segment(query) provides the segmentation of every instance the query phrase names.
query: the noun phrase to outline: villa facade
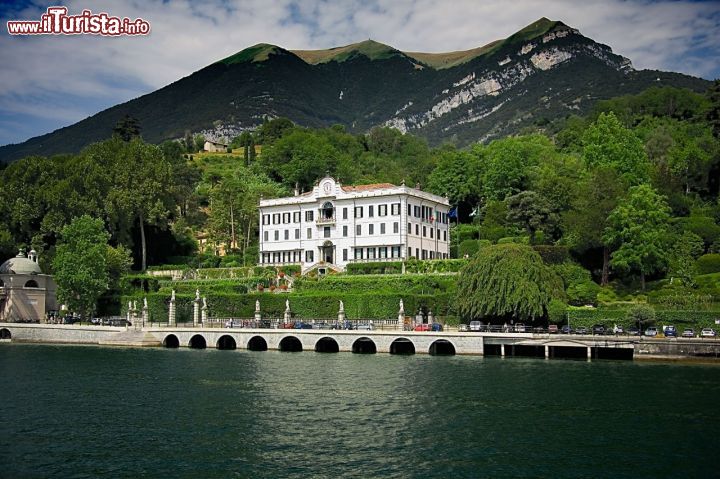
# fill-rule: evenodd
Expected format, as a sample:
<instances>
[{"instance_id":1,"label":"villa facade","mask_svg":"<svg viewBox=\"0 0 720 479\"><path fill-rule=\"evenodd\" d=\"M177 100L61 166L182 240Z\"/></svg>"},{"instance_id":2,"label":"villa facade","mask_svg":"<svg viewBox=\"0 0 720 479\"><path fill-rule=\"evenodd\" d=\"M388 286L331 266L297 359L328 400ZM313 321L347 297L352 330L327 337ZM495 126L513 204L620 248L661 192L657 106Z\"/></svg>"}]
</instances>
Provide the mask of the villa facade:
<instances>
[{"instance_id":1,"label":"villa facade","mask_svg":"<svg viewBox=\"0 0 720 479\"><path fill-rule=\"evenodd\" d=\"M411 258L424 259L449 259L449 203L446 198L403 185L399 186L386 183L355 186L345 186L331 177L325 177L316 184L312 191L285 198L261 200L259 206L260 265L301 265L303 271L327 267L341 271L351 262L399 261Z\"/></svg>"}]
</instances>

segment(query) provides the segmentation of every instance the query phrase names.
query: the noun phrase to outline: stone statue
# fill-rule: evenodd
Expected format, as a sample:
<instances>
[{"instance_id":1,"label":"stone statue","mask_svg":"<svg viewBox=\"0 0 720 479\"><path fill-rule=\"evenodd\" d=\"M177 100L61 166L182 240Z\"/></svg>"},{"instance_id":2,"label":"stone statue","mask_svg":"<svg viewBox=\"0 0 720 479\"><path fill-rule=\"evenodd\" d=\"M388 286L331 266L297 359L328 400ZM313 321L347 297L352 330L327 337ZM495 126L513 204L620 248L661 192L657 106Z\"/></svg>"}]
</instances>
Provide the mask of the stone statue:
<instances>
[{"instance_id":1,"label":"stone statue","mask_svg":"<svg viewBox=\"0 0 720 479\"><path fill-rule=\"evenodd\" d=\"M207 309L208 305L207 307L206 299L204 296L202 299L203 306L202 304L203 309Z\"/></svg>"},{"instance_id":2,"label":"stone statue","mask_svg":"<svg viewBox=\"0 0 720 479\"><path fill-rule=\"evenodd\" d=\"M285 303L286 305L286 311L290 311L290 306L289 301L287 298Z\"/></svg>"},{"instance_id":3,"label":"stone statue","mask_svg":"<svg viewBox=\"0 0 720 479\"><path fill-rule=\"evenodd\" d=\"M128 301L128 311L132 311L133 309L132 305L132 301Z\"/></svg>"},{"instance_id":4,"label":"stone statue","mask_svg":"<svg viewBox=\"0 0 720 479\"><path fill-rule=\"evenodd\" d=\"M399 304L400 306L400 311L404 311L404 303L402 299L401 299Z\"/></svg>"},{"instance_id":5,"label":"stone statue","mask_svg":"<svg viewBox=\"0 0 720 479\"><path fill-rule=\"evenodd\" d=\"M137 301L133 301L133 310L136 311L137 311L138 307L137 309Z\"/></svg>"},{"instance_id":6,"label":"stone statue","mask_svg":"<svg viewBox=\"0 0 720 479\"><path fill-rule=\"evenodd\" d=\"M256 300L255 305L255 310L256 312L260 312L260 304L259 300Z\"/></svg>"},{"instance_id":7,"label":"stone statue","mask_svg":"<svg viewBox=\"0 0 720 479\"><path fill-rule=\"evenodd\" d=\"M147 299L148 298L144 297L143 302L143 308L146 309L148 308L148 304Z\"/></svg>"},{"instance_id":8,"label":"stone statue","mask_svg":"<svg viewBox=\"0 0 720 479\"><path fill-rule=\"evenodd\" d=\"M340 304L339 309L340 311L344 311L344 304L342 300L339 301Z\"/></svg>"},{"instance_id":9,"label":"stone statue","mask_svg":"<svg viewBox=\"0 0 720 479\"><path fill-rule=\"evenodd\" d=\"M175 301L176 300L175 295L175 291L173 288L171 295L171 301Z\"/></svg>"},{"instance_id":10,"label":"stone statue","mask_svg":"<svg viewBox=\"0 0 720 479\"><path fill-rule=\"evenodd\" d=\"M195 301L200 301L200 294L199 289L196 289L196 292Z\"/></svg>"}]
</instances>

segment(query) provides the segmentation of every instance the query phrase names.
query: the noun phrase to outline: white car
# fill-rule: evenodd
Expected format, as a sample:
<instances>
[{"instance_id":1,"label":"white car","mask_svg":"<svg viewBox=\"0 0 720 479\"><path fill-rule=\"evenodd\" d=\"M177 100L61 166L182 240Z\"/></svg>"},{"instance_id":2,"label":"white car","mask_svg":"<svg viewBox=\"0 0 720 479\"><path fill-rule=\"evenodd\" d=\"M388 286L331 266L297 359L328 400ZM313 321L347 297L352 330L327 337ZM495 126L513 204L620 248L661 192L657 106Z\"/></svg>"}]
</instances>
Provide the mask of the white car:
<instances>
[{"instance_id":1,"label":"white car","mask_svg":"<svg viewBox=\"0 0 720 479\"><path fill-rule=\"evenodd\" d=\"M470 321L469 326L469 330L472 331L481 331L482 326L482 322L478 321Z\"/></svg>"},{"instance_id":2,"label":"white car","mask_svg":"<svg viewBox=\"0 0 720 479\"><path fill-rule=\"evenodd\" d=\"M705 328L701 330L700 337L716 337L716 333L714 329L710 328Z\"/></svg>"}]
</instances>

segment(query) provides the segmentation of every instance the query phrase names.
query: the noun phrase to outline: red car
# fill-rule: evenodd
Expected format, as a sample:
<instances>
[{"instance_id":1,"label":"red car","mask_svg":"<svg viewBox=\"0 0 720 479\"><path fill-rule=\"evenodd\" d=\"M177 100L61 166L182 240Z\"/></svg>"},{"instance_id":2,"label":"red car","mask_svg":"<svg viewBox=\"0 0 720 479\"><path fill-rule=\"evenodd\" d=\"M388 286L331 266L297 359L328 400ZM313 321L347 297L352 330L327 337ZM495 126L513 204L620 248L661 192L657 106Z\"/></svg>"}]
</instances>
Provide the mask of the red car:
<instances>
[{"instance_id":1,"label":"red car","mask_svg":"<svg viewBox=\"0 0 720 479\"><path fill-rule=\"evenodd\" d=\"M421 324L419 324L415 326L414 331L431 331L431 324L425 323Z\"/></svg>"},{"instance_id":2,"label":"red car","mask_svg":"<svg viewBox=\"0 0 720 479\"><path fill-rule=\"evenodd\" d=\"M295 325L294 321L289 323L281 323L280 325L280 329L294 329Z\"/></svg>"}]
</instances>

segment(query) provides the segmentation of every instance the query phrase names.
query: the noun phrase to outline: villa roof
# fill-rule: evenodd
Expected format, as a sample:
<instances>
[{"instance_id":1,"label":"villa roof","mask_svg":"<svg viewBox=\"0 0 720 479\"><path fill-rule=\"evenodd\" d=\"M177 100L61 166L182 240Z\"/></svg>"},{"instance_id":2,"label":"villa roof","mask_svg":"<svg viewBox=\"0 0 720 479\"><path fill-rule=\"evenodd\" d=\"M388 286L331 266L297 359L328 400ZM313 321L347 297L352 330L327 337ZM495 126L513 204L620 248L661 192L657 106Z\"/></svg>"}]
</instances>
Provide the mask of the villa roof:
<instances>
[{"instance_id":1,"label":"villa roof","mask_svg":"<svg viewBox=\"0 0 720 479\"><path fill-rule=\"evenodd\" d=\"M375 190L380 189L384 189L395 188L398 186L388 183L376 183L374 184L370 184L354 186L342 186L342 190L346 192L358 192Z\"/></svg>"}]
</instances>

